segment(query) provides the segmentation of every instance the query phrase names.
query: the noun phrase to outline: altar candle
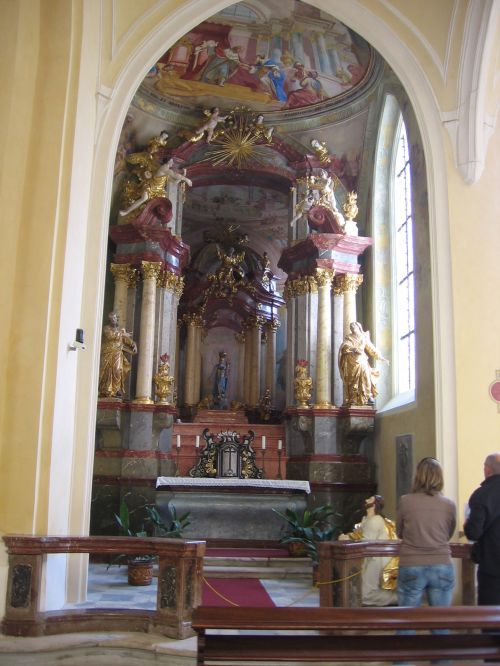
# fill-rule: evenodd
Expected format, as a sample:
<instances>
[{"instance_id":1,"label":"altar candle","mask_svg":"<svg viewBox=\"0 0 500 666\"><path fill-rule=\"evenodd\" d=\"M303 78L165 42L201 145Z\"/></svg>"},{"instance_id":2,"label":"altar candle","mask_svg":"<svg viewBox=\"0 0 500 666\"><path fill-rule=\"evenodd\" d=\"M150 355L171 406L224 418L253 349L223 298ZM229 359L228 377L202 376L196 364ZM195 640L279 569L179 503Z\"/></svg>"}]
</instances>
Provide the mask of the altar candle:
<instances>
[{"instance_id":1,"label":"altar candle","mask_svg":"<svg viewBox=\"0 0 500 666\"><path fill-rule=\"evenodd\" d=\"M200 442L200 438L198 434L196 437L196 448L199 448Z\"/></svg>"},{"instance_id":2,"label":"altar candle","mask_svg":"<svg viewBox=\"0 0 500 666\"><path fill-rule=\"evenodd\" d=\"M282 448L282 440L278 440L278 450L280 450L281 452Z\"/></svg>"},{"instance_id":3,"label":"altar candle","mask_svg":"<svg viewBox=\"0 0 500 666\"><path fill-rule=\"evenodd\" d=\"M266 437L264 436L262 436L262 449L265 450L266 448Z\"/></svg>"},{"instance_id":4,"label":"altar candle","mask_svg":"<svg viewBox=\"0 0 500 666\"><path fill-rule=\"evenodd\" d=\"M177 434L177 448L180 448L181 444L181 441L180 434Z\"/></svg>"}]
</instances>

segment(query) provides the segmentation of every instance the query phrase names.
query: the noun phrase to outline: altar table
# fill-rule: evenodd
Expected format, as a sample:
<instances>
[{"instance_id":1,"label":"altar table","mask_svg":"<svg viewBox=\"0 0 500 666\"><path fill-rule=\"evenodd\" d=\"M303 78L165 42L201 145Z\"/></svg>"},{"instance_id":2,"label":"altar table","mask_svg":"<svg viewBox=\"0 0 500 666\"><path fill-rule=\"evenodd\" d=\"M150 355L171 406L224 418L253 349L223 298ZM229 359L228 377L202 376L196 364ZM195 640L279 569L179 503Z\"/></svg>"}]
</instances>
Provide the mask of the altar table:
<instances>
[{"instance_id":1,"label":"altar table","mask_svg":"<svg viewBox=\"0 0 500 666\"><path fill-rule=\"evenodd\" d=\"M172 506L174 506L178 516L188 512L191 524L184 530L183 535L187 538L237 540L279 540L286 529L285 523L272 509L276 509L282 513L288 508L301 513L306 509L306 496L310 491L309 481L296 480L170 477L158 477L157 481L156 506L167 523Z\"/></svg>"}]
</instances>

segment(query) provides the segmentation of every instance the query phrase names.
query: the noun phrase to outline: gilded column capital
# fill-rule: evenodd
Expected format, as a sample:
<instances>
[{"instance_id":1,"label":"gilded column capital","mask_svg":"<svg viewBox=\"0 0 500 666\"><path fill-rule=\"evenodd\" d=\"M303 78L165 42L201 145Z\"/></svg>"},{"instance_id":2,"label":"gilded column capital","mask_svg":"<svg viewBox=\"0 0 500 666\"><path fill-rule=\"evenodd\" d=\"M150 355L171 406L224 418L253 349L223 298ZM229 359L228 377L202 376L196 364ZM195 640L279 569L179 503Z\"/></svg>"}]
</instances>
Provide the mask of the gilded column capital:
<instances>
[{"instance_id":1,"label":"gilded column capital","mask_svg":"<svg viewBox=\"0 0 500 666\"><path fill-rule=\"evenodd\" d=\"M260 329L265 323L265 318L259 315L255 315L248 318L245 323L246 323L248 328Z\"/></svg>"},{"instance_id":2,"label":"gilded column capital","mask_svg":"<svg viewBox=\"0 0 500 666\"><path fill-rule=\"evenodd\" d=\"M143 280L152 280L156 281L160 274L162 266L161 262L151 262L142 260L141 263L141 269Z\"/></svg>"},{"instance_id":3,"label":"gilded column capital","mask_svg":"<svg viewBox=\"0 0 500 666\"><path fill-rule=\"evenodd\" d=\"M197 313L185 313L182 318L185 323L189 326L203 328L204 323L202 317Z\"/></svg>"},{"instance_id":4,"label":"gilded column capital","mask_svg":"<svg viewBox=\"0 0 500 666\"><path fill-rule=\"evenodd\" d=\"M315 277L318 287L328 286L329 287L332 283L334 279L335 273L334 269L322 268L317 268L315 272Z\"/></svg>"},{"instance_id":5,"label":"gilded column capital","mask_svg":"<svg viewBox=\"0 0 500 666\"><path fill-rule=\"evenodd\" d=\"M160 275L158 286L164 288L168 291L174 294L180 298L182 294L184 287L184 278L181 276L179 276L172 272L167 270L163 270Z\"/></svg>"},{"instance_id":6,"label":"gilded column capital","mask_svg":"<svg viewBox=\"0 0 500 666\"><path fill-rule=\"evenodd\" d=\"M362 284L363 280L363 275L359 274L346 273L344 274L340 274L335 276L334 281L334 293L339 294L348 292L352 292L356 293L358 287Z\"/></svg>"},{"instance_id":7,"label":"gilded column capital","mask_svg":"<svg viewBox=\"0 0 500 666\"><path fill-rule=\"evenodd\" d=\"M141 274L140 270L136 268L132 268L129 275L129 281L128 285L130 289L136 289L139 282L140 282L141 278Z\"/></svg>"},{"instance_id":8,"label":"gilded column capital","mask_svg":"<svg viewBox=\"0 0 500 666\"><path fill-rule=\"evenodd\" d=\"M244 344L245 342L245 335L244 331L238 333L237 334L236 332L234 336L236 341L241 344Z\"/></svg>"},{"instance_id":9,"label":"gilded column capital","mask_svg":"<svg viewBox=\"0 0 500 666\"><path fill-rule=\"evenodd\" d=\"M280 328L281 324L280 320L274 319L272 320L267 322L266 324L266 328L271 332L275 333Z\"/></svg>"},{"instance_id":10,"label":"gilded column capital","mask_svg":"<svg viewBox=\"0 0 500 666\"><path fill-rule=\"evenodd\" d=\"M131 269L130 263L120 264L110 263L110 271L114 278L115 282L124 282L128 284L130 277L130 273L135 269Z\"/></svg>"}]
</instances>

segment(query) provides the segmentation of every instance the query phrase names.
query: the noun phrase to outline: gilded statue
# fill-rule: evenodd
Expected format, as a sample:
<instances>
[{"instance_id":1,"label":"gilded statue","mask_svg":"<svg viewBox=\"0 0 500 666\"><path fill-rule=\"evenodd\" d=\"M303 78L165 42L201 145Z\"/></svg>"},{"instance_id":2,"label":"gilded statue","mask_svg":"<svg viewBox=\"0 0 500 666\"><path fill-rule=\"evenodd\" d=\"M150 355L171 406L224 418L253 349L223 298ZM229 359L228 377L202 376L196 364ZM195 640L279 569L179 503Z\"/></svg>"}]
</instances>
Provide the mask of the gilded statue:
<instances>
[{"instance_id":1,"label":"gilded statue","mask_svg":"<svg viewBox=\"0 0 500 666\"><path fill-rule=\"evenodd\" d=\"M108 316L109 323L103 327L100 362L98 393L100 398L107 398L122 397L125 393L125 381L132 365L126 355L137 354L137 346L129 332L119 326L117 312L110 312Z\"/></svg>"},{"instance_id":2,"label":"gilded statue","mask_svg":"<svg viewBox=\"0 0 500 666\"><path fill-rule=\"evenodd\" d=\"M315 154L319 161L323 164L327 164L331 162L331 158L330 158L328 149L325 141L320 141L316 139L311 139L311 146L313 149Z\"/></svg>"},{"instance_id":3,"label":"gilded statue","mask_svg":"<svg viewBox=\"0 0 500 666\"><path fill-rule=\"evenodd\" d=\"M162 354L160 357L160 362L158 370L153 379L156 388L157 402L158 404L167 405L171 404L168 398L173 393L175 381L174 377L169 374L170 367L168 354Z\"/></svg>"},{"instance_id":4,"label":"gilded statue","mask_svg":"<svg viewBox=\"0 0 500 666\"><path fill-rule=\"evenodd\" d=\"M149 142L146 150L128 155L126 159L127 164L133 167L132 172L139 180L143 179L145 171L155 172L160 165L159 150L166 145L169 134L164 130L159 135L152 138Z\"/></svg>"},{"instance_id":5,"label":"gilded statue","mask_svg":"<svg viewBox=\"0 0 500 666\"><path fill-rule=\"evenodd\" d=\"M212 284L210 290L214 295L231 299L233 294L237 293L239 288L245 281L245 274L241 265L244 259L245 252L236 253L233 247L230 247L226 253L217 246L216 247L218 259L222 263L215 273L208 277Z\"/></svg>"},{"instance_id":6,"label":"gilded statue","mask_svg":"<svg viewBox=\"0 0 500 666\"><path fill-rule=\"evenodd\" d=\"M339 369L343 382L345 406L360 406L372 404L377 393L375 382L375 378L379 376L379 371L369 365L369 358L390 363L383 357L370 340L370 335L368 331L363 331L361 324L353 321L350 325L350 332L345 337L339 349Z\"/></svg>"},{"instance_id":7,"label":"gilded statue","mask_svg":"<svg viewBox=\"0 0 500 666\"><path fill-rule=\"evenodd\" d=\"M309 403L312 395L312 380L308 373L308 361L302 359L297 361L295 368L294 389L295 397L298 408L304 408L309 407Z\"/></svg>"},{"instance_id":8,"label":"gilded statue","mask_svg":"<svg viewBox=\"0 0 500 666\"><path fill-rule=\"evenodd\" d=\"M119 211L119 216L126 216L150 200L156 198L166 198L167 194L166 189L168 182L171 181L176 184L185 183L189 186L192 186L192 181L186 175L186 169L180 172L173 168L173 164L174 160L171 158L164 164L158 167L153 174L148 168L143 172L141 182L130 190L130 182L124 190L122 199L128 201L136 194L137 198L131 202L127 207Z\"/></svg>"}]
</instances>

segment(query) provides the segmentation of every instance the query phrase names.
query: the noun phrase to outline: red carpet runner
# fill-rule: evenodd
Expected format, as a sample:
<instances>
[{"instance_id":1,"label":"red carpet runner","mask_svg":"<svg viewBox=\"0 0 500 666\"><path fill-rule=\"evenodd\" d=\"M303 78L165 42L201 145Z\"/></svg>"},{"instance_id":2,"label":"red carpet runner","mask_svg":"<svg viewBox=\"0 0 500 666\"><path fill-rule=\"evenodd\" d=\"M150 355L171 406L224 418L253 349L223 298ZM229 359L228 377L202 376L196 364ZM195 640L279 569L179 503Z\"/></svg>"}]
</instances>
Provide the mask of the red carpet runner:
<instances>
[{"instance_id":1,"label":"red carpet runner","mask_svg":"<svg viewBox=\"0 0 500 666\"><path fill-rule=\"evenodd\" d=\"M255 578L237 579L239 578L209 578L203 581L202 596L202 604L205 606L216 606L269 607L274 607L274 603L259 580Z\"/></svg>"}]
</instances>

